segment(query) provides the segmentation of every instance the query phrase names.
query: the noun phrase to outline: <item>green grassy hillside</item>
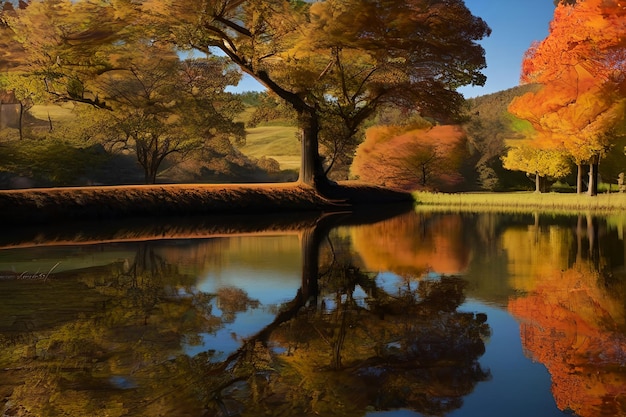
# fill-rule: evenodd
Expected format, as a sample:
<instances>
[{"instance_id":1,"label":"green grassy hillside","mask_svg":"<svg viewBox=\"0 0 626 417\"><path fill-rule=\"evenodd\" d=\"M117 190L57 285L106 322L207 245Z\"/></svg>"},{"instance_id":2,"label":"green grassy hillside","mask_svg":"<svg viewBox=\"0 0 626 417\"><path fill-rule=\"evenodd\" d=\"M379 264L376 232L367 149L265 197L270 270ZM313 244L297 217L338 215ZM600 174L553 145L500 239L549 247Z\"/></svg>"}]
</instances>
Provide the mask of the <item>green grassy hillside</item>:
<instances>
[{"instance_id":1,"label":"green grassy hillside","mask_svg":"<svg viewBox=\"0 0 626 417\"><path fill-rule=\"evenodd\" d=\"M257 158L265 157L274 159L279 162L281 169L285 170L292 169L298 169L300 165L300 142L297 137L297 128L293 126L266 126L247 129L246 145L239 148L245 155Z\"/></svg>"}]
</instances>

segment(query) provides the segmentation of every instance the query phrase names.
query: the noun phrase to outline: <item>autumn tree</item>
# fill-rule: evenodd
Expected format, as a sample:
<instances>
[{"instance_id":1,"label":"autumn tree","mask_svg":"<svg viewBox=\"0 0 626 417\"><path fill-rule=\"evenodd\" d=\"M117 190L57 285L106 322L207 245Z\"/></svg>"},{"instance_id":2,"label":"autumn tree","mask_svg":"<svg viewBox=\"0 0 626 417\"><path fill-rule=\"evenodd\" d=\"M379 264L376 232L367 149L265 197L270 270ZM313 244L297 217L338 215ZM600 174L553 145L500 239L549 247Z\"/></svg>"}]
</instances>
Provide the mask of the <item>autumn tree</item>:
<instances>
[{"instance_id":1,"label":"autumn tree","mask_svg":"<svg viewBox=\"0 0 626 417\"><path fill-rule=\"evenodd\" d=\"M241 111L239 101L231 94L223 92L227 85L237 84L241 75L222 58L181 60L179 52L171 42L157 42L155 34L148 26L136 24L141 21L140 9L124 0L102 3L47 0L30 4L7 18L8 24L28 57L28 65L23 67L22 80L11 83L8 87L24 96L40 94L43 101L84 103L110 112L105 132L109 137L103 140L113 149L132 149L144 171L146 183L153 183L163 161L170 155L187 153L203 145L210 146L223 140L242 141L244 136L243 125L233 122L233 117ZM28 85L28 91L20 93Z\"/></svg>"},{"instance_id":2,"label":"autumn tree","mask_svg":"<svg viewBox=\"0 0 626 417\"><path fill-rule=\"evenodd\" d=\"M26 3L20 2L15 5L11 1L0 2L0 67L7 72L0 74L0 93L8 91L12 92L12 96L16 99L19 106L19 124L18 128L20 140L24 137L24 120L25 116L33 105L38 93L37 89L32 84L32 80L27 79L23 69L25 62L25 52L21 44L14 39L14 34L11 28L10 23L15 17L19 9L26 7Z\"/></svg>"},{"instance_id":3,"label":"autumn tree","mask_svg":"<svg viewBox=\"0 0 626 417\"><path fill-rule=\"evenodd\" d=\"M233 122L232 118L242 110L239 102L233 95L224 92L224 86L238 82L239 73L228 69L224 61L218 58L189 60L181 62L172 50L150 45L142 48L144 59L132 58L124 66L128 69L112 71L100 80L100 90L104 92L112 109L109 141L117 142L117 148L132 149L144 171L146 183L154 183L162 163L170 155L188 153L203 146L211 147L208 142L220 135L232 136L233 140L241 141L244 136L243 125ZM158 60L151 56L159 56Z\"/></svg>"},{"instance_id":4,"label":"autumn tree","mask_svg":"<svg viewBox=\"0 0 626 417\"><path fill-rule=\"evenodd\" d=\"M525 143L515 147L512 147L502 159L504 168L511 170L521 171L534 178L535 186L535 192L539 193L546 190L546 180L557 180L562 178L570 173L570 161L566 153L562 151L551 149L543 149L537 148L529 144Z\"/></svg>"},{"instance_id":5,"label":"autumn tree","mask_svg":"<svg viewBox=\"0 0 626 417\"><path fill-rule=\"evenodd\" d=\"M311 3L302 1L266 0L248 0L208 1L200 8L192 0L179 0L166 3L154 0L147 0L142 5L163 30L163 36L174 40L178 45L208 53L218 49L241 68L290 105L297 112L302 133L302 157L300 181L319 186L327 182L319 151L319 135L325 115L331 115L342 122L346 135L355 134L361 124L383 104L403 105L417 108L424 114L443 116L455 112L463 97L455 91L458 86L484 83L486 77L480 72L485 66L484 51L477 41L488 35L490 30L483 20L472 15L462 1L423 0L415 2L348 0L331 0Z\"/></svg>"},{"instance_id":6,"label":"autumn tree","mask_svg":"<svg viewBox=\"0 0 626 417\"><path fill-rule=\"evenodd\" d=\"M531 122L539 134L538 140L543 141L543 146L568 151L579 167L577 187L580 194L582 185L581 165L585 163L590 165L589 195L597 194L597 180L598 164L611 146L612 138L607 134L623 118L626 99L626 69L625 50L626 28L623 23L626 18L626 9L616 1L589 0L582 2L563 2L557 6L548 37L528 50L522 65L522 82L542 84L544 89L518 98L511 103L509 110L518 116Z\"/></svg>"},{"instance_id":7,"label":"autumn tree","mask_svg":"<svg viewBox=\"0 0 626 417\"><path fill-rule=\"evenodd\" d=\"M367 130L365 140L358 148L351 170L352 175L364 181L407 190L414 190L419 188L452 189L463 180L459 172L465 150L465 136L460 127L447 125L443 126L376 126Z\"/></svg>"},{"instance_id":8,"label":"autumn tree","mask_svg":"<svg viewBox=\"0 0 626 417\"><path fill-rule=\"evenodd\" d=\"M13 33L13 37L21 46L25 52L25 64L22 69L37 85L32 86L40 91L45 91L51 100L59 102L73 101L86 103L102 108L107 107L94 83L99 76L116 68L116 58L133 53L138 40L137 31L132 29L132 23L136 23L136 15L132 14L133 9L119 1L102 4L84 1L74 2L63 0L47 0L29 3L14 14L7 17L7 22Z\"/></svg>"},{"instance_id":9,"label":"autumn tree","mask_svg":"<svg viewBox=\"0 0 626 417\"><path fill-rule=\"evenodd\" d=\"M37 99L41 97L37 88L32 85L33 81L26 74L18 72L9 72L5 74L0 74L0 90L11 91L19 106L19 118L18 127L20 140L24 139L24 120L26 115L33 106Z\"/></svg>"},{"instance_id":10,"label":"autumn tree","mask_svg":"<svg viewBox=\"0 0 626 417\"><path fill-rule=\"evenodd\" d=\"M19 43L13 39L13 33L9 24L10 19L14 17L16 13L16 8L22 8L27 5L21 1L17 7L11 1L5 1L0 3L0 68L5 70L15 68L24 63L24 51Z\"/></svg>"}]
</instances>

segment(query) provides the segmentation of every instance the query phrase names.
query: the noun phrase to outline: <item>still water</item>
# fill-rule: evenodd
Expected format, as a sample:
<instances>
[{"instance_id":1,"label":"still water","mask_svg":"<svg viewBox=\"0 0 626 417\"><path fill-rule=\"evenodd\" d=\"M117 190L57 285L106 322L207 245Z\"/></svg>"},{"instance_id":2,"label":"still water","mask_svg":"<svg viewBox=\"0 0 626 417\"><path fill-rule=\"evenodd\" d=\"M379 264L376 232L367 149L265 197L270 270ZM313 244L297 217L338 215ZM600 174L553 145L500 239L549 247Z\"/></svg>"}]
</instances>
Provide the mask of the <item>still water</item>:
<instances>
[{"instance_id":1,"label":"still water","mask_svg":"<svg viewBox=\"0 0 626 417\"><path fill-rule=\"evenodd\" d=\"M563 216L532 214L457 214L408 211L397 215L357 216L347 214L308 219L251 222L192 220L151 220L152 224L108 225L98 229L70 225L54 230L18 230L0 237L0 410L3 416L457 416L626 416L626 286L624 217Z\"/></svg>"}]
</instances>

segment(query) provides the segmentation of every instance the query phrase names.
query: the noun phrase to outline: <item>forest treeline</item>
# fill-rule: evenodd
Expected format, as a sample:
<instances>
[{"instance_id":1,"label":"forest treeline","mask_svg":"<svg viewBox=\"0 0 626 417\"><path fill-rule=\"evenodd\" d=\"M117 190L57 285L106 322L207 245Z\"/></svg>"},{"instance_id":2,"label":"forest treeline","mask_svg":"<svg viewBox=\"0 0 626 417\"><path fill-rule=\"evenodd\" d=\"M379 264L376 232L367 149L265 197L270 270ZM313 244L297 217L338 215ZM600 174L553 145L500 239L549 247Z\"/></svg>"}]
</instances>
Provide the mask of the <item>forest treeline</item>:
<instances>
[{"instance_id":1,"label":"forest treeline","mask_svg":"<svg viewBox=\"0 0 626 417\"><path fill-rule=\"evenodd\" d=\"M361 0L330 0L314 3L282 0L210 1L200 10L191 0L176 0L168 7L156 0L95 2L60 0L20 1L4 0L0 12L0 65L7 70L0 74L0 188L169 182L247 182L300 181L322 190L338 180L355 179L392 188L448 191L533 189L543 192L556 185L596 194L600 180L610 184L623 183L626 107L625 8L615 1L557 2L548 38L530 46L521 65L522 86L466 101L456 89L463 85L484 85L485 53L479 41L491 33L486 22L470 13L462 0L383 3ZM245 73L266 86L266 92L233 93ZM261 127L278 152L251 146Z\"/></svg>"},{"instance_id":2,"label":"forest treeline","mask_svg":"<svg viewBox=\"0 0 626 417\"><path fill-rule=\"evenodd\" d=\"M379 161L373 172L380 174L379 178L365 178L375 182L388 182L392 179L391 185L404 185L409 188L416 183L423 188L441 187L445 190L506 190L531 188L533 184L524 174L503 169L501 159L507 148L507 141L519 139L519 125L525 124L507 112L507 106L513 98L537 87L523 86L467 100L467 122L457 128L439 127L419 139L423 156L426 148L438 142L437 130L442 129L444 136L455 132L449 155L421 161L423 169L419 170L419 145L408 142L405 150L396 153L398 144L390 143L391 148L380 152L398 158L416 152L413 166L390 162ZM136 184L145 182L141 167L130 152L117 151L86 132L76 138L73 129L80 131L85 122L73 105L69 108L48 106L37 109L37 116L50 114L50 119L38 118L28 112L23 123L24 139L19 141L19 126L13 125L1 129L0 148L5 156L0 162L0 185L3 189L50 186ZM291 181L297 179L297 173L292 170L282 170L279 161L270 157L257 157L244 154L237 142L213 140L185 154L177 153L170 155L161 166L156 180L160 182L258 182ZM276 130L294 126L296 122L290 110L263 92L246 92L232 95L240 104L242 111L239 116L248 132L260 126L270 126ZM350 164L338 164L330 176L338 181L353 178L357 175L350 171ZM371 137L379 130L389 129L382 126L367 128ZM298 142L298 138L294 135L281 141ZM449 184L441 181L451 176L456 179ZM83 110L93 115L93 110L86 106ZM455 157L457 166L447 166ZM245 145L245 133L239 145ZM426 127L430 122L421 120ZM446 169L451 173L445 177Z\"/></svg>"}]
</instances>

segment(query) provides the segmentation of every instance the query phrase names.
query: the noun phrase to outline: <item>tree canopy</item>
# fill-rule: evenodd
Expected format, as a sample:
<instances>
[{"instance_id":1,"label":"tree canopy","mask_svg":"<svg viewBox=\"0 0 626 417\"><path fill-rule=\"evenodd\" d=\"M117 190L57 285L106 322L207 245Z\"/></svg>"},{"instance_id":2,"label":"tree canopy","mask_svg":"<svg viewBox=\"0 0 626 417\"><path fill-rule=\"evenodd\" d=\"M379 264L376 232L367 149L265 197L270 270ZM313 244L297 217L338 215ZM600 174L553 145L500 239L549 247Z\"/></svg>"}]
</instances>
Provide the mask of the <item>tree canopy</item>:
<instances>
[{"instance_id":1,"label":"tree canopy","mask_svg":"<svg viewBox=\"0 0 626 417\"><path fill-rule=\"evenodd\" d=\"M230 93L225 92L226 86L239 83L240 73L225 57L200 57L186 59L172 42L160 40L149 26L137 24L142 20L142 9L132 2L122 1L104 2L47 0L22 4L18 9L6 6L3 15L4 28L10 32L13 44L20 45L21 53L8 73L0 78L0 87L12 91L24 110L35 104L74 102L108 110L107 116L98 118L100 131L97 135L107 148L122 152L132 151L144 171L145 182L153 183L164 159L173 154L187 153L201 147L216 148L209 142L220 136L237 143L244 140L243 125L233 120L242 111L239 101ZM85 112L85 107L75 106L75 112ZM83 125L85 129L92 129L94 122Z\"/></svg>"},{"instance_id":2,"label":"tree canopy","mask_svg":"<svg viewBox=\"0 0 626 417\"><path fill-rule=\"evenodd\" d=\"M587 162L592 168L589 191L591 195L597 193L597 166L599 161L608 151L612 144L611 130L623 120L626 101L626 8L616 1L588 0L583 2L562 2L557 6L548 37L528 50L522 65L522 82L542 84L544 88L513 100L509 108L511 112L533 124L542 147L567 151L579 167L579 193L581 184L580 165Z\"/></svg>"},{"instance_id":3,"label":"tree canopy","mask_svg":"<svg viewBox=\"0 0 626 417\"><path fill-rule=\"evenodd\" d=\"M302 2L246 0L208 1L200 9L192 0L174 0L167 2L148 0L141 5L160 28L161 35L183 47L210 53L217 49L274 93L291 105L298 114L302 131L303 152L300 180L312 184L326 179L318 150L318 134L321 128L320 119L326 115L331 115L342 121L346 137L353 135L362 123L383 105L410 106L425 115L447 118L458 110L463 98L455 89L466 84L482 85L486 79L481 71L485 66L484 49L477 43L491 32L484 20L472 15L462 1L421 0L417 1L397 1L333 0L311 3Z\"/></svg>"},{"instance_id":4,"label":"tree canopy","mask_svg":"<svg viewBox=\"0 0 626 417\"><path fill-rule=\"evenodd\" d=\"M364 181L410 191L421 189L453 190L463 179L459 172L463 161L466 148L465 134L460 126L448 125L432 126L422 119L421 123L404 126L376 126L367 130L365 140L358 148L351 171L353 175Z\"/></svg>"}]
</instances>

